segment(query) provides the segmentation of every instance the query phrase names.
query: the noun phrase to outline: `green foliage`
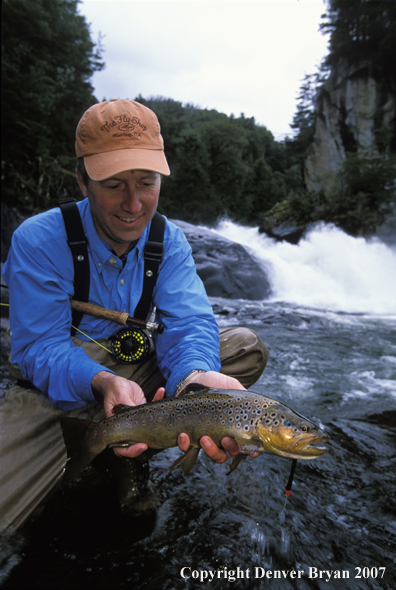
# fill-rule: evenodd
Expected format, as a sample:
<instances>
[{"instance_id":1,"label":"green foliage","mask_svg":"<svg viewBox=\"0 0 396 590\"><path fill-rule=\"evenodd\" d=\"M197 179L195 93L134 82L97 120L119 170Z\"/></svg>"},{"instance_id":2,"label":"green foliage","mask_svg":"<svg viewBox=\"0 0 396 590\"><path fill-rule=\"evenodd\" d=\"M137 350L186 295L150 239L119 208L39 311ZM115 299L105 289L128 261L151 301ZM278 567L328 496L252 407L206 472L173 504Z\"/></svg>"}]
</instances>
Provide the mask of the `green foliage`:
<instances>
[{"instance_id":1,"label":"green foliage","mask_svg":"<svg viewBox=\"0 0 396 590\"><path fill-rule=\"evenodd\" d=\"M218 218L226 216L244 223L257 223L260 214L268 210L277 202L284 199L295 184L302 188L302 176L296 157L289 154L284 144L275 141L271 133L264 127L256 124L253 118L227 116L214 110L201 109L189 104L185 105L170 99L159 98L145 99L139 96L137 100L152 109L159 117L167 157L172 173L169 178L164 178L161 191L160 210L169 216L196 223L214 224Z\"/></svg>"},{"instance_id":2,"label":"green foliage","mask_svg":"<svg viewBox=\"0 0 396 590\"><path fill-rule=\"evenodd\" d=\"M375 226L378 220L378 212L386 202L390 201L393 197L396 178L396 159L392 157L387 159L374 153L364 155L356 153L349 153L346 158L333 186L329 189L327 197L328 201L328 216L346 230L354 234L371 232L375 230Z\"/></svg>"},{"instance_id":3,"label":"green foliage","mask_svg":"<svg viewBox=\"0 0 396 590\"><path fill-rule=\"evenodd\" d=\"M341 58L347 59L349 63L358 63L369 61L371 65L371 72L377 79L385 82L394 89L396 84L396 64L394 58L396 54L396 3L392 0L332 0L328 0L328 9L321 27L323 31L330 34L330 52L327 58L327 64L332 66Z\"/></svg>"},{"instance_id":4,"label":"green foliage","mask_svg":"<svg viewBox=\"0 0 396 590\"><path fill-rule=\"evenodd\" d=\"M291 153L298 156L302 163L306 156L314 136L316 118L318 102L323 88L323 85L329 73L323 63L315 74L310 74L305 76L299 91L297 109L290 127L297 132L293 140L287 139L288 148Z\"/></svg>"},{"instance_id":5,"label":"green foliage","mask_svg":"<svg viewBox=\"0 0 396 590\"><path fill-rule=\"evenodd\" d=\"M2 56L3 78L3 148L2 165L3 199L7 204L30 210L46 208L65 192L75 190L75 158L73 149L76 123L87 108L97 101L93 95L93 89L89 81L94 71L101 69L100 51L91 40L88 26L84 18L77 13L78 0L3 0L3 31Z\"/></svg>"},{"instance_id":6,"label":"green foliage","mask_svg":"<svg viewBox=\"0 0 396 590\"><path fill-rule=\"evenodd\" d=\"M312 144L319 104L326 89L325 82L332 68L341 62L347 65L356 65L367 70L362 75L372 76L377 81L380 93L387 97L396 92L396 63L394 59L396 52L396 2L385 0L327 0L327 12L322 18L321 31L330 35L329 54L323 62L317 74L306 76L301 87L297 109L291 127L297 131L296 136L285 142L290 154L298 158L302 166ZM345 124L341 130L343 143L347 156L337 175L329 181L328 187L318 193L301 190L297 183L288 197L294 216L300 223L322 220L336 223L345 230L355 235L373 231L380 218L384 203L394 198L396 175L395 161L396 141L395 125L388 128L380 128L377 123L382 117L379 111L374 117L376 143L370 153L357 144L352 132Z\"/></svg>"},{"instance_id":7,"label":"green foliage","mask_svg":"<svg viewBox=\"0 0 396 590\"><path fill-rule=\"evenodd\" d=\"M394 198L394 190L396 179L396 160L394 156L386 159L375 153L358 154L354 152L348 154L341 168L331 184L324 190L319 193L300 191L291 194L289 200L294 216L298 222L307 223L320 220L335 223L347 232L353 235L365 235L374 232L379 219L379 211Z\"/></svg>"}]
</instances>

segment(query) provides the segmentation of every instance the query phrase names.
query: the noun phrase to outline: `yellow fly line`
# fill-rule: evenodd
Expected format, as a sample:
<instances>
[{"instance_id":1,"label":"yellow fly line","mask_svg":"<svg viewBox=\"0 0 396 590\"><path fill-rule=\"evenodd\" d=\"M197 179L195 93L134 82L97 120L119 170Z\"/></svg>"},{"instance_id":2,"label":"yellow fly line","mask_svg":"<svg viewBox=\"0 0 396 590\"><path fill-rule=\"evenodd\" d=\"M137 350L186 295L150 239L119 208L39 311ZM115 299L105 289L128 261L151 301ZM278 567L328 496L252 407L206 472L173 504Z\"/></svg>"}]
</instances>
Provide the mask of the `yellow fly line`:
<instances>
[{"instance_id":1,"label":"yellow fly line","mask_svg":"<svg viewBox=\"0 0 396 590\"><path fill-rule=\"evenodd\" d=\"M112 351L111 351L88 335L78 328L72 326L75 330L79 332L85 336L90 340L111 354L113 354ZM8 306L9 308L9 304L5 303L1 303L2 306Z\"/></svg>"}]
</instances>

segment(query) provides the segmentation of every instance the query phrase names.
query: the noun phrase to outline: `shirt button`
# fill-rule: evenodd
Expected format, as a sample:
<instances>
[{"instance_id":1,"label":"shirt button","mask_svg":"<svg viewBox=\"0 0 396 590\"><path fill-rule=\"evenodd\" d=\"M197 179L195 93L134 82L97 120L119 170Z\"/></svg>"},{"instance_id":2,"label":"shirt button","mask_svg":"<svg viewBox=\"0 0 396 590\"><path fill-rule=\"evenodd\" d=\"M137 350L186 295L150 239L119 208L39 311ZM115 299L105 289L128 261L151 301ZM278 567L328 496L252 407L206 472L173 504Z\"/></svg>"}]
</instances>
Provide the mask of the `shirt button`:
<instances>
[{"instance_id":1,"label":"shirt button","mask_svg":"<svg viewBox=\"0 0 396 590\"><path fill-rule=\"evenodd\" d=\"M117 259L113 257L111 258L110 258L109 262L111 263L109 264L115 265L117 263Z\"/></svg>"},{"instance_id":2,"label":"shirt button","mask_svg":"<svg viewBox=\"0 0 396 590\"><path fill-rule=\"evenodd\" d=\"M101 267L102 265L101 261L100 263L99 261L98 266Z\"/></svg>"},{"instance_id":3,"label":"shirt button","mask_svg":"<svg viewBox=\"0 0 396 590\"><path fill-rule=\"evenodd\" d=\"M123 279L120 280L120 284L122 287L125 283L125 280Z\"/></svg>"}]
</instances>

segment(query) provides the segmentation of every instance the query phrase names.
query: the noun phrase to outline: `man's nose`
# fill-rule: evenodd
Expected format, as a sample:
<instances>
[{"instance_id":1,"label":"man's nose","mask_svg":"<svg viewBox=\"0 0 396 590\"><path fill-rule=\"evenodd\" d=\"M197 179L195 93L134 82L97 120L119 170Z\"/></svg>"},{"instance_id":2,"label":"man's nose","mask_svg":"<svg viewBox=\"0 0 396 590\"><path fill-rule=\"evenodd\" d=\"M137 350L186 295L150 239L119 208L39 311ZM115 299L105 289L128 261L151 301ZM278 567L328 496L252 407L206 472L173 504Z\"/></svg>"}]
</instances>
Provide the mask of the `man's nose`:
<instances>
[{"instance_id":1,"label":"man's nose","mask_svg":"<svg viewBox=\"0 0 396 590\"><path fill-rule=\"evenodd\" d=\"M133 213L140 211L141 207L141 202L139 198L139 194L134 185L128 184L127 188L125 192L125 197L122 204L122 208L127 211Z\"/></svg>"}]
</instances>

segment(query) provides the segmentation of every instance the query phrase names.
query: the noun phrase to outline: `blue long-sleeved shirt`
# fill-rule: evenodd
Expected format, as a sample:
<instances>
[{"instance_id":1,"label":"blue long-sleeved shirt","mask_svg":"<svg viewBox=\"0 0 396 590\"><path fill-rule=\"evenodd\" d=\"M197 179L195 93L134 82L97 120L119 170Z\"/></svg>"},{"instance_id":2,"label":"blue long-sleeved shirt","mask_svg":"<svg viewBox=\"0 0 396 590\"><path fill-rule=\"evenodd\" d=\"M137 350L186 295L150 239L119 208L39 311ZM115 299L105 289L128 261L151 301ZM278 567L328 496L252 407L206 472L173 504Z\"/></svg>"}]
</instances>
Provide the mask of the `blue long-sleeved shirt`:
<instances>
[{"instance_id":1,"label":"blue long-sleeved shirt","mask_svg":"<svg viewBox=\"0 0 396 590\"><path fill-rule=\"evenodd\" d=\"M74 274L72 257L68 244L62 215L58 207L26 220L14 233L10 251L2 272L10 290L10 313L12 361L18 364L23 376L28 379L47 396L55 407L67 411L95 401L91 387L92 377L104 368L87 355L81 347L75 346L70 337L71 317L70 301L74 292L73 282ZM197 275L190 247L182 231L166 219L164 238L164 252L152 301L157 309L157 320L165 325L164 333L155 335L157 363L166 381L166 394L173 397L177 383L193 369L220 370L218 328L202 282ZM150 225L146 229L128 256L124 268L120 259L110 251L109 247L98 235L94 226L88 200L84 199L78 205L87 239L90 263L90 302L109 309L125 311L132 315L142 293L144 269L143 249L148 238ZM108 338L121 329L118 324L84 314L79 329L95 340ZM85 336L79 334L79 339L88 340Z\"/></svg>"}]
</instances>

